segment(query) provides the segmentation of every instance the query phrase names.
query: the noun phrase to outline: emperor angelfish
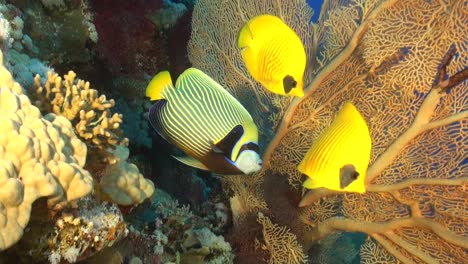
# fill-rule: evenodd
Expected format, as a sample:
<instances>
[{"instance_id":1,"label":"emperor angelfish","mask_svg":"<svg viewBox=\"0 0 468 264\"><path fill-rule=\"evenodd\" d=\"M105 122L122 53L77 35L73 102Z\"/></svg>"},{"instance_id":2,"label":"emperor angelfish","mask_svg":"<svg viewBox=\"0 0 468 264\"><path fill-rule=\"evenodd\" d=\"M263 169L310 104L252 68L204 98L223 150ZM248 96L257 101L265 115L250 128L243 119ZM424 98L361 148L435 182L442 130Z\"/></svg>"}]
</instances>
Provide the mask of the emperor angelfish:
<instances>
[{"instance_id":1,"label":"emperor angelfish","mask_svg":"<svg viewBox=\"0 0 468 264\"><path fill-rule=\"evenodd\" d=\"M255 17L249 20L241 29L238 38L238 46L241 50L241 54L244 62L249 72L254 79L262 84L265 88L274 93L282 95L287 95L303 97L303 77L306 65L306 53L300 38L292 29L279 18L273 15L263 14Z\"/></svg>"},{"instance_id":2,"label":"emperor angelfish","mask_svg":"<svg viewBox=\"0 0 468 264\"><path fill-rule=\"evenodd\" d=\"M307 180L303 184L304 188L313 189L322 187L336 191L364 193L366 189L365 184L366 173L370 159L372 145L369 130L367 124L362 116L351 102L346 102L343 106L330 126L316 139L299 165L298 170L307 176Z\"/></svg>"},{"instance_id":3,"label":"emperor angelfish","mask_svg":"<svg viewBox=\"0 0 468 264\"><path fill-rule=\"evenodd\" d=\"M190 166L220 174L230 175L237 174L247 174L256 172L261 169L262 162L259 153L257 128L247 110L230 94L219 84L203 72L195 68L189 68L178 77L174 88L169 71L159 72L150 82L145 93L152 101L157 100L150 109L148 117L151 125L160 135L183 151L188 156L184 157L174 157L178 160Z\"/></svg>"}]
</instances>

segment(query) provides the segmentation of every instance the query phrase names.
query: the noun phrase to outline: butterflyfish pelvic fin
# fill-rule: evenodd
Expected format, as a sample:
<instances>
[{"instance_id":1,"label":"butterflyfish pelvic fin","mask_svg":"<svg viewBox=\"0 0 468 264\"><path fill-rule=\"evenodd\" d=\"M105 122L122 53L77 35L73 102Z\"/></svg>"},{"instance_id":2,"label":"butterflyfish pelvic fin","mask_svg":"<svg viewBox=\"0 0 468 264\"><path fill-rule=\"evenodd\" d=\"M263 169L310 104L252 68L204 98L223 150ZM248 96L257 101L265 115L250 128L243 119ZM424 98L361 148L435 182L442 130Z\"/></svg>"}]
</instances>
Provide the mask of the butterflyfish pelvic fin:
<instances>
[{"instance_id":1,"label":"butterflyfish pelvic fin","mask_svg":"<svg viewBox=\"0 0 468 264\"><path fill-rule=\"evenodd\" d=\"M169 72L170 71L161 71L153 77L151 81L149 83L146 89L146 96L150 98L151 101L157 100L164 99L163 95L162 94L165 88L174 88L171 76Z\"/></svg>"},{"instance_id":2,"label":"butterflyfish pelvic fin","mask_svg":"<svg viewBox=\"0 0 468 264\"><path fill-rule=\"evenodd\" d=\"M191 167L193 167L202 170L209 171L209 169L202 163L198 160L194 158L187 156L182 156L178 157L176 156L172 156L172 157L181 162Z\"/></svg>"}]
</instances>

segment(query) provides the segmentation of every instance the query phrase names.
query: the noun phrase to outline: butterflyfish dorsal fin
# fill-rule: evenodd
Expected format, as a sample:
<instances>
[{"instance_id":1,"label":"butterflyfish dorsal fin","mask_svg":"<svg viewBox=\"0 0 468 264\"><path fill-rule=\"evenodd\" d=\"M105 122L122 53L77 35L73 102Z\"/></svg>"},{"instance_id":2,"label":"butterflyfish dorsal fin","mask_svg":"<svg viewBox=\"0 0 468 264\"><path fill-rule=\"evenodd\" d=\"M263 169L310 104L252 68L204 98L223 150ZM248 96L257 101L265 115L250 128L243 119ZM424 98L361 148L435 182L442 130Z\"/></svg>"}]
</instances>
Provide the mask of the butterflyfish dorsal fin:
<instances>
[{"instance_id":1,"label":"butterflyfish dorsal fin","mask_svg":"<svg viewBox=\"0 0 468 264\"><path fill-rule=\"evenodd\" d=\"M197 168L197 169L209 171L209 168L208 168L202 163L198 160L194 158L187 156L182 156L176 157L178 156L172 156L172 157L181 162L191 167Z\"/></svg>"},{"instance_id":2,"label":"butterflyfish dorsal fin","mask_svg":"<svg viewBox=\"0 0 468 264\"><path fill-rule=\"evenodd\" d=\"M174 88L171 76L169 72L170 71L161 71L153 77L151 81L149 83L146 89L146 96L150 98L151 101L163 99L163 93L164 89L169 88Z\"/></svg>"}]
</instances>

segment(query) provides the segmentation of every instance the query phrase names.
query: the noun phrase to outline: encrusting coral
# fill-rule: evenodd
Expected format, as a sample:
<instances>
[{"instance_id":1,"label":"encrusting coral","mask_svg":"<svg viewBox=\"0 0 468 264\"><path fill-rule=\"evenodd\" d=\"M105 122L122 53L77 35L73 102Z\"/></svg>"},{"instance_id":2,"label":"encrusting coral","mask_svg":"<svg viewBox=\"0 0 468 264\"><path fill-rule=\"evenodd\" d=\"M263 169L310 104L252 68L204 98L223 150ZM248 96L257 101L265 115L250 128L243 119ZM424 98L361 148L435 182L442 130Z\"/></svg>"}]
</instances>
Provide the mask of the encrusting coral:
<instances>
[{"instance_id":1,"label":"encrusting coral","mask_svg":"<svg viewBox=\"0 0 468 264\"><path fill-rule=\"evenodd\" d=\"M439 1L359 0L325 0L317 23L310 23L311 11L304 1L218 1L199 0L195 6L189 50L191 63L206 72L230 91L252 112L260 131L267 133L272 126L277 131L268 140L263 158L265 167L259 174L234 182L235 196L251 196L266 203L267 209L243 205L245 218L261 210L279 225L288 226L305 248L336 231L364 232L370 237L361 247L361 262L368 263L375 261L414 263L464 263L468 244L466 194L468 169L466 165L468 105L467 71L466 20L466 0ZM373 145L366 181L366 194L337 193L324 189L312 190L301 199L300 186L304 178L296 168L313 142L330 124L345 101L353 102L368 123ZM235 46L238 31L248 19L263 13L276 14L295 30L303 41L308 57L308 65L305 76L305 95L301 98L278 98L265 92L263 88L250 77ZM249 232L253 238L261 236L261 228L256 232ZM253 93L257 99L255 106L248 102ZM256 254L249 252L238 252L238 256ZM237 198L241 202L253 199ZM250 231L256 223L251 221ZM238 232L246 229L239 226Z\"/></svg>"},{"instance_id":2,"label":"encrusting coral","mask_svg":"<svg viewBox=\"0 0 468 264\"><path fill-rule=\"evenodd\" d=\"M63 117L52 114L42 116L38 108L32 105L27 96L22 94L22 88L13 79L9 71L1 65L0 70L0 189L0 250L7 248L20 239L30 218L31 208L34 201L42 197L48 197L48 202L50 206L75 200L90 193L93 187L93 180L89 172L83 169L86 159L87 150L86 145L77 138L69 121ZM0 62L4 58L0 52Z\"/></svg>"}]
</instances>

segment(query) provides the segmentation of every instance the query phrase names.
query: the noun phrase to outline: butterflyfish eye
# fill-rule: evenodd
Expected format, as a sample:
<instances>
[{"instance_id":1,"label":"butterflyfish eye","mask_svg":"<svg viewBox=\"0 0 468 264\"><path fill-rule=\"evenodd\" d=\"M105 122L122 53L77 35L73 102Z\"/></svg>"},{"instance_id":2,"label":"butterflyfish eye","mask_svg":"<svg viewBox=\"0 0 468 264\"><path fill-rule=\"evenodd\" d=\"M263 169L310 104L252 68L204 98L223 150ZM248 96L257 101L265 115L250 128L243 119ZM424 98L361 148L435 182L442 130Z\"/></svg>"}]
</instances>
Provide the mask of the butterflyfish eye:
<instances>
[{"instance_id":1,"label":"butterflyfish eye","mask_svg":"<svg viewBox=\"0 0 468 264\"><path fill-rule=\"evenodd\" d=\"M292 76L288 75L286 75L283 79L283 85L285 93L288 94L291 90L297 86L297 82Z\"/></svg>"}]
</instances>

